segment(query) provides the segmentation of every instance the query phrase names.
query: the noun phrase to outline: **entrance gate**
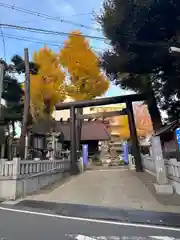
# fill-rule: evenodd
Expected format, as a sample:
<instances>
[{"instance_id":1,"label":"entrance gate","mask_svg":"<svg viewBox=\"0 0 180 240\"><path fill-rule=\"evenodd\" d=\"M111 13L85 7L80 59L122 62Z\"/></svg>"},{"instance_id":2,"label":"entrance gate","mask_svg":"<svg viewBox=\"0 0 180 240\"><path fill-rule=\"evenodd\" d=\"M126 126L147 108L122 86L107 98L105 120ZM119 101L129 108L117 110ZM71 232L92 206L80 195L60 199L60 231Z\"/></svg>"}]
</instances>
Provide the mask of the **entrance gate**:
<instances>
[{"instance_id":1,"label":"entrance gate","mask_svg":"<svg viewBox=\"0 0 180 240\"><path fill-rule=\"evenodd\" d=\"M79 109L87 107L96 106L109 105L111 104L126 103L126 113L124 112L119 111L119 115L126 114L127 114L128 118L129 127L131 140L132 144L132 152L135 159L135 163L136 171L138 172L142 172L143 170L142 161L141 163L141 158L138 141L133 110L132 102L142 101L146 99L144 94L134 94L130 95L127 95L112 97L96 99L91 100L79 101L60 103L56 105L56 110L62 110L69 109L70 111L70 119L71 125L70 129L71 149L71 170L72 174L74 174L78 173L77 160L77 129L76 120L81 121L79 120L83 119L83 115L79 116L77 120L76 111L76 109Z\"/></svg>"}]
</instances>

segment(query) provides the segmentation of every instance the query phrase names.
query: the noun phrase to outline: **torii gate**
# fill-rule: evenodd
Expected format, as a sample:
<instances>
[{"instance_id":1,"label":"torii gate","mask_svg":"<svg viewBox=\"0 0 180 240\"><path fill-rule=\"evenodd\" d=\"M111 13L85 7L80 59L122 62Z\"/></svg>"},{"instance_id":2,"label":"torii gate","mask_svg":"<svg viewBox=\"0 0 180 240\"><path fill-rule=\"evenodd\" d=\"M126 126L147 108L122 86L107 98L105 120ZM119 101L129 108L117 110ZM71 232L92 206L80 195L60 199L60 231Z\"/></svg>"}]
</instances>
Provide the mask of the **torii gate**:
<instances>
[{"instance_id":1,"label":"torii gate","mask_svg":"<svg viewBox=\"0 0 180 240\"><path fill-rule=\"evenodd\" d=\"M122 103L126 103L126 110L119 111L119 115L126 114L128 115L128 119L131 139L132 145L132 149L135 160L135 164L136 170L137 172L141 172L143 171L143 167L141 161L141 156L140 154L138 141L136 129L134 116L133 111L132 102L143 101L146 99L145 94L141 93L142 94L135 94L127 95L112 97L95 99L91 100L79 101L60 103L55 106L56 110L61 110L70 109L70 118L71 126L70 130L71 146L71 170L72 174L76 174L78 172L77 163L77 159L76 138L76 118L79 119L83 119L87 118L92 117L95 115L93 113L90 117L90 114L86 115L81 115L77 117L76 116L76 109L81 108L83 108L93 106L98 106L114 104ZM111 115L117 115L117 112L115 113L112 112Z\"/></svg>"}]
</instances>

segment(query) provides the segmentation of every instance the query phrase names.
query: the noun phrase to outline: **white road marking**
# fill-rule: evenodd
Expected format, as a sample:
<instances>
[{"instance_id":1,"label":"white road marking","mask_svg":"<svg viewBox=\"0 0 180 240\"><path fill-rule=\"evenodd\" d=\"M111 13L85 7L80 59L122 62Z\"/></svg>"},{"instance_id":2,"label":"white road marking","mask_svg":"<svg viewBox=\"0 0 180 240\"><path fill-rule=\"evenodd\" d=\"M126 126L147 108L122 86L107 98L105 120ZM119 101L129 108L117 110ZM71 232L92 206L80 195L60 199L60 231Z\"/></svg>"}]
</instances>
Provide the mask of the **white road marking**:
<instances>
[{"instance_id":1,"label":"white road marking","mask_svg":"<svg viewBox=\"0 0 180 240\"><path fill-rule=\"evenodd\" d=\"M119 240L123 239L130 240L139 239L143 240L144 238L144 240L149 239L156 240L154 239L161 240L178 240L177 238L165 236L150 236L146 237L136 236L88 236L79 234L75 235L77 234L67 234L66 236L73 238L71 239L82 240Z\"/></svg>"},{"instance_id":2,"label":"white road marking","mask_svg":"<svg viewBox=\"0 0 180 240\"><path fill-rule=\"evenodd\" d=\"M96 240L96 238L94 238L82 235L78 235L74 238L77 240Z\"/></svg>"},{"instance_id":3,"label":"white road marking","mask_svg":"<svg viewBox=\"0 0 180 240\"><path fill-rule=\"evenodd\" d=\"M96 219L86 218L77 217L67 216L52 214L45 213L32 211L16 209L13 209L4 207L0 207L0 210L4 211L15 212L19 213L35 215L51 217L52 218L56 218L70 220L75 220L79 221L96 223L103 224L116 225L121 226L134 227L138 228L138 227L142 228L159 229L163 230L180 232L180 228L172 227L161 226L155 225L142 224L134 223L121 222L101 220Z\"/></svg>"},{"instance_id":4,"label":"white road marking","mask_svg":"<svg viewBox=\"0 0 180 240\"><path fill-rule=\"evenodd\" d=\"M160 240L176 240L176 238L172 237L164 236L150 236L150 238ZM178 240L179 239L177 239L177 240Z\"/></svg>"}]
</instances>

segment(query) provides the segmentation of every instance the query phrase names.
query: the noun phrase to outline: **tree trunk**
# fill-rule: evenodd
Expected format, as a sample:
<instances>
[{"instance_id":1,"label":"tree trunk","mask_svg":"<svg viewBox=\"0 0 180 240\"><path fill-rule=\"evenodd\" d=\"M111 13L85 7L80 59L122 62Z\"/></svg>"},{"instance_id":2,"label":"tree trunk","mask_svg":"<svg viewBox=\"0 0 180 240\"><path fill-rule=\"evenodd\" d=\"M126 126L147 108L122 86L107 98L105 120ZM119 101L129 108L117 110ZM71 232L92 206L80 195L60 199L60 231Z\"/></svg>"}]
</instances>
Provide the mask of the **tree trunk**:
<instances>
[{"instance_id":1,"label":"tree trunk","mask_svg":"<svg viewBox=\"0 0 180 240\"><path fill-rule=\"evenodd\" d=\"M15 123L16 122L12 121L12 136L13 140L16 134L15 127Z\"/></svg>"},{"instance_id":2,"label":"tree trunk","mask_svg":"<svg viewBox=\"0 0 180 240\"><path fill-rule=\"evenodd\" d=\"M151 117L152 122L154 131L155 131L159 130L162 126L161 116L160 111L157 105L157 103L153 90L148 94L147 102L149 113Z\"/></svg>"},{"instance_id":3,"label":"tree trunk","mask_svg":"<svg viewBox=\"0 0 180 240\"><path fill-rule=\"evenodd\" d=\"M45 108L44 111L45 115L49 116L50 115L51 103L49 99L48 99L44 101Z\"/></svg>"},{"instance_id":4,"label":"tree trunk","mask_svg":"<svg viewBox=\"0 0 180 240\"><path fill-rule=\"evenodd\" d=\"M26 48L24 49L25 67L25 74L26 78L25 85L25 94L24 109L22 125L20 138L19 141L19 151L18 151L21 158L22 159L24 158L25 148L25 139L27 131L28 123L28 119L30 107L30 82L29 65L29 60L28 49Z\"/></svg>"}]
</instances>

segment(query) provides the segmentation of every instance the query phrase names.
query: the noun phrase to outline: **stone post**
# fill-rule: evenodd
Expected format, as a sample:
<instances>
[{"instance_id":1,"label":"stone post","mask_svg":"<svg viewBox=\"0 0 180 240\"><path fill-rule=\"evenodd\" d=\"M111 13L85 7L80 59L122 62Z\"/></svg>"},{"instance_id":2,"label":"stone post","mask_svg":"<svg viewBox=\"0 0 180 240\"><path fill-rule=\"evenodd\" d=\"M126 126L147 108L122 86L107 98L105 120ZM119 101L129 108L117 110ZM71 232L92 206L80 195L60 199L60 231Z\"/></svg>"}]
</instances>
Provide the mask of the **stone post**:
<instances>
[{"instance_id":1,"label":"stone post","mask_svg":"<svg viewBox=\"0 0 180 240\"><path fill-rule=\"evenodd\" d=\"M37 161L40 161L40 158L34 158L34 162L35 160L37 165L36 166L37 173L41 172L40 171L40 163Z\"/></svg>"},{"instance_id":2,"label":"stone post","mask_svg":"<svg viewBox=\"0 0 180 240\"><path fill-rule=\"evenodd\" d=\"M17 179L20 174L20 158L13 158L13 178L16 179Z\"/></svg>"},{"instance_id":3,"label":"stone post","mask_svg":"<svg viewBox=\"0 0 180 240\"><path fill-rule=\"evenodd\" d=\"M130 154L128 154L128 158L129 162L128 166L129 170L135 170L135 166L133 156Z\"/></svg>"},{"instance_id":4,"label":"stone post","mask_svg":"<svg viewBox=\"0 0 180 240\"><path fill-rule=\"evenodd\" d=\"M161 143L160 138L159 136L153 136L152 139L152 155L155 166L156 172L156 184L154 184L155 188L157 194L162 195L169 195L173 194L173 190L172 185L168 184L168 181L166 173L166 169L163 156Z\"/></svg>"},{"instance_id":5,"label":"stone post","mask_svg":"<svg viewBox=\"0 0 180 240\"><path fill-rule=\"evenodd\" d=\"M24 159L27 160L28 156L28 134L26 134L25 141L25 148Z\"/></svg>"},{"instance_id":6,"label":"stone post","mask_svg":"<svg viewBox=\"0 0 180 240\"><path fill-rule=\"evenodd\" d=\"M7 159L2 158L0 162L0 175L4 176L3 175L4 171L4 166L6 162Z\"/></svg>"},{"instance_id":7,"label":"stone post","mask_svg":"<svg viewBox=\"0 0 180 240\"><path fill-rule=\"evenodd\" d=\"M52 157L53 161L55 158L56 144L56 140L55 133L52 133Z\"/></svg>"}]
</instances>

